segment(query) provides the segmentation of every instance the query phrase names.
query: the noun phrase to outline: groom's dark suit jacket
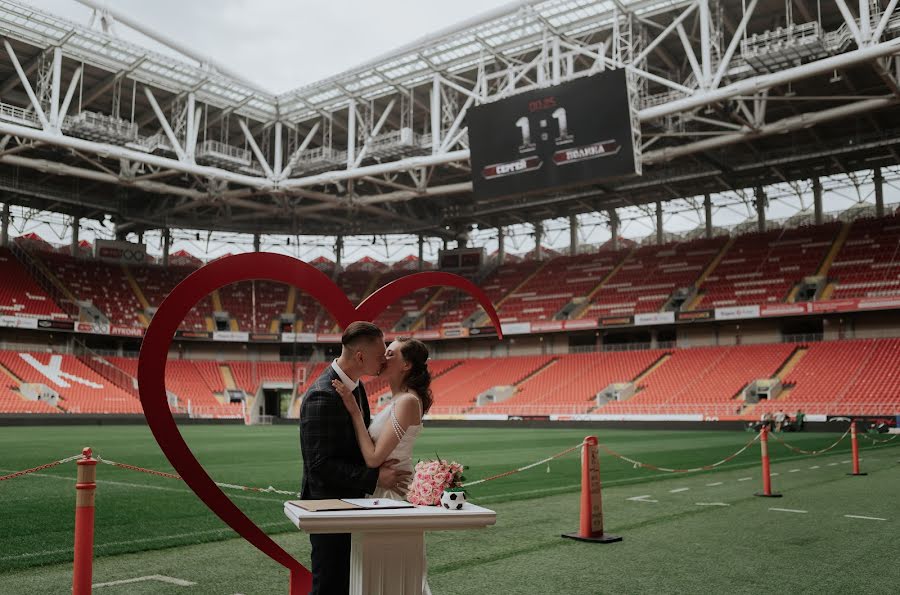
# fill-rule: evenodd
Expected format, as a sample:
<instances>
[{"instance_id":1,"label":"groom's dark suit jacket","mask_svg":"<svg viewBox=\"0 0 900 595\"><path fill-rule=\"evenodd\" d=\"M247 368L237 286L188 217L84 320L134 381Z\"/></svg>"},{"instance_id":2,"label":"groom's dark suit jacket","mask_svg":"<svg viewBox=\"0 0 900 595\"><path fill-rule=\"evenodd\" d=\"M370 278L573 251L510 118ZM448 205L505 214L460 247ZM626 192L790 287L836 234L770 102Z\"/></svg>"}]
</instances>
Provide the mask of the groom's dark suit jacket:
<instances>
[{"instance_id":1,"label":"groom's dark suit jacket","mask_svg":"<svg viewBox=\"0 0 900 595\"><path fill-rule=\"evenodd\" d=\"M338 394L331 384L338 376L330 364L306 394L302 402L300 414L300 436L303 464L302 499L361 498L375 491L378 477L378 468L368 468L361 453L351 418ZM365 389L360 381L355 392L363 414L366 427L370 422L370 410Z\"/></svg>"}]
</instances>

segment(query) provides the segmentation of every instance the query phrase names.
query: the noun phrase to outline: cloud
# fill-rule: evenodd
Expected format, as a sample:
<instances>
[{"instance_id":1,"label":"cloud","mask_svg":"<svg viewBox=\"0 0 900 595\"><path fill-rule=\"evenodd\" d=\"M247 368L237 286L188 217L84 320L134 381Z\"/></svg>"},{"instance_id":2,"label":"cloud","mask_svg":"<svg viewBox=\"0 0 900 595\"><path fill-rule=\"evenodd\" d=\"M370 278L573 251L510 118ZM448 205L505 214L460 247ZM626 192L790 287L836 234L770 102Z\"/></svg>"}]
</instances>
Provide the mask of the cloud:
<instances>
[{"instance_id":1,"label":"cloud","mask_svg":"<svg viewBox=\"0 0 900 595\"><path fill-rule=\"evenodd\" d=\"M226 65L270 91L279 93L338 74L426 35L505 4L508 0L393 0L387 3L368 0L293 1L281 0L157 0L151 3L144 0L117 0L108 4L117 11L217 62ZM91 10L71 0L30 0L28 4L83 25L89 21ZM117 31L120 36L151 49L160 49L155 43L119 24Z\"/></svg>"}]
</instances>

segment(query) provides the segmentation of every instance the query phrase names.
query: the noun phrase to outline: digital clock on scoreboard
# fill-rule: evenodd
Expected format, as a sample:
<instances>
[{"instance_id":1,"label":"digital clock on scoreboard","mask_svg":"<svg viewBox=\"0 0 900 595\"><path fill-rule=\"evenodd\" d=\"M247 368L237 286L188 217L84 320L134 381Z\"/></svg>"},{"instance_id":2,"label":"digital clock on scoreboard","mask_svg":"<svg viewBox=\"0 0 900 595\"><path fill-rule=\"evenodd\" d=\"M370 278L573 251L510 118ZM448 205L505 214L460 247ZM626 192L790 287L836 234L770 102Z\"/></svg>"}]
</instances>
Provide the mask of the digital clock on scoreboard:
<instances>
[{"instance_id":1,"label":"digital clock on scoreboard","mask_svg":"<svg viewBox=\"0 0 900 595\"><path fill-rule=\"evenodd\" d=\"M635 158L632 143L631 114L624 70L610 70L559 85L527 92L505 99L470 109L467 116L470 145L473 186L476 197L483 198L520 194L587 183L635 173Z\"/></svg>"}]
</instances>

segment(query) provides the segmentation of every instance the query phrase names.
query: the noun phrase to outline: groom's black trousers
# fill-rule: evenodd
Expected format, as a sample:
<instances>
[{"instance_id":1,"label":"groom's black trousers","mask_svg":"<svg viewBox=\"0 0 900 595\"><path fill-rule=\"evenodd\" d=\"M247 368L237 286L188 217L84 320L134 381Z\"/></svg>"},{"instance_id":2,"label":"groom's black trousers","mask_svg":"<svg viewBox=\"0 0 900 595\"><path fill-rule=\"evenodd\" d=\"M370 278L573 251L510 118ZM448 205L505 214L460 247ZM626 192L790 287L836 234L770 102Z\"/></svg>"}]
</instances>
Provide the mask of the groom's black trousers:
<instances>
[{"instance_id":1,"label":"groom's black trousers","mask_svg":"<svg viewBox=\"0 0 900 595\"><path fill-rule=\"evenodd\" d=\"M346 595L349 591L350 560L351 554L351 534L310 534L309 538L312 545L312 562L313 583L311 595Z\"/></svg>"}]
</instances>

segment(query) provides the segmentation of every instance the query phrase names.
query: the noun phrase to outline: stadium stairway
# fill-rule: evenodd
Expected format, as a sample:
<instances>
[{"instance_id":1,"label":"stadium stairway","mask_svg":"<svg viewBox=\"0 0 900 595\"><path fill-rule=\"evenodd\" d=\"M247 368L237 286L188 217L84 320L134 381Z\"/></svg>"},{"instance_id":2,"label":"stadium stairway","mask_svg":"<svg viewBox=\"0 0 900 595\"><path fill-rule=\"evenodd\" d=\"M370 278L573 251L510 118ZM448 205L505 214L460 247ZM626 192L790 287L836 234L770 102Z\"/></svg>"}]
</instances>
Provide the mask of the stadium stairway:
<instances>
[{"instance_id":1,"label":"stadium stairway","mask_svg":"<svg viewBox=\"0 0 900 595\"><path fill-rule=\"evenodd\" d=\"M66 299L70 300L72 304L77 304L78 300L75 296L46 265L43 260L26 250L22 250L18 252L26 255L30 260L30 262L45 279L45 280L63 295ZM38 279L38 283L40 286L40 280Z\"/></svg>"},{"instance_id":2,"label":"stadium stairway","mask_svg":"<svg viewBox=\"0 0 900 595\"><path fill-rule=\"evenodd\" d=\"M234 379L231 368L227 365L223 364L219 364L219 371L222 377L223 382L226 389L233 390L238 389Z\"/></svg>"},{"instance_id":3,"label":"stadium stairway","mask_svg":"<svg viewBox=\"0 0 900 595\"><path fill-rule=\"evenodd\" d=\"M852 224L845 222L826 256L817 272L817 276L826 277L836 257L844 245L849 235Z\"/></svg>"},{"instance_id":4,"label":"stadium stairway","mask_svg":"<svg viewBox=\"0 0 900 595\"><path fill-rule=\"evenodd\" d=\"M579 319L584 317L587 313L593 299L603 288L621 269L627 262L630 256L637 250L636 246L630 249L624 256L594 288L585 297L584 303L571 314L570 319Z\"/></svg>"},{"instance_id":5,"label":"stadium stairway","mask_svg":"<svg viewBox=\"0 0 900 595\"><path fill-rule=\"evenodd\" d=\"M91 355L83 355L76 358L81 363L99 375L103 379L116 386L126 393L139 400L139 392L135 389L134 378L132 376L106 359L98 358L100 361L95 360Z\"/></svg>"},{"instance_id":6,"label":"stadium stairway","mask_svg":"<svg viewBox=\"0 0 900 595\"><path fill-rule=\"evenodd\" d=\"M799 363L808 352L808 347L798 347L789 357L779 370L775 372L775 377L779 378L783 383L790 373Z\"/></svg>"},{"instance_id":7,"label":"stadium stairway","mask_svg":"<svg viewBox=\"0 0 900 595\"><path fill-rule=\"evenodd\" d=\"M736 240L736 236L731 236L719 252L713 259L695 282L693 286L697 289L697 293L690 303L683 308L686 311L691 311L702 301L703 295L700 291L701 286L722 261L733 245Z\"/></svg>"},{"instance_id":8,"label":"stadium stairway","mask_svg":"<svg viewBox=\"0 0 900 595\"><path fill-rule=\"evenodd\" d=\"M445 288L440 286L435 293L429 298L423 306L417 319L410 328L411 332L422 329L426 321L426 316L430 309L444 292Z\"/></svg>"},{"instance_id":9,"label":"stadium stairway","mask_svg":"<svg viewBox=\"0 0 900 595\"><path fill-rule=\"evenodd\" d=\"M542 262L534 271L509 291L498 301L494 305L495 309L502 319L502 306L512 295L517 293L529 283L533 279L542 273L550 261L550 258ZM477 327L486 325L489 321L489 317L487 313L483 313L472 326Z\"/></svg>"},{"instance_id":10,"label":"stadium stairway","mask_svg":"<svg viewBox=\"0 0 900 595\"><path fill-rule=\"evenodd\" d=\"M150 304L136 280L129 267L123 264L122 266L124 273L129 285L142 307L145 312L151 307Z\"/></svg>"},{"instance_id":11,"label":"stadium stairway","mask_svg":"<svg viewBox=\"0 0 900 595\"><path fill-rule=\"evenodd\" d=\"M18 392L21 382L13 373L0 363L0 414L13 413L63 413L63 411L45 402L27 399Z\"/></svg>"},{"instance_id":12,"label":"stadium stairway","mask_svg":"<svg viewBox=\"0 0 900 595\"><path fill-rule=\"evenodd\" d=\"M635 377L631 382L636 386L659 367L666 363L673 355L670 353L665 353L649 366Z\"/></svg>"}]
</instances>

